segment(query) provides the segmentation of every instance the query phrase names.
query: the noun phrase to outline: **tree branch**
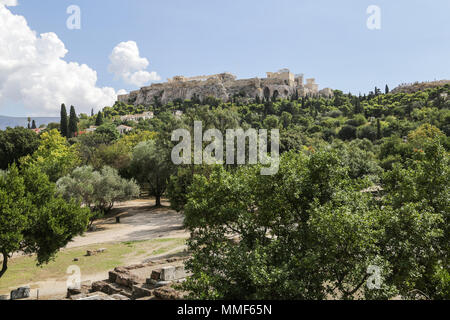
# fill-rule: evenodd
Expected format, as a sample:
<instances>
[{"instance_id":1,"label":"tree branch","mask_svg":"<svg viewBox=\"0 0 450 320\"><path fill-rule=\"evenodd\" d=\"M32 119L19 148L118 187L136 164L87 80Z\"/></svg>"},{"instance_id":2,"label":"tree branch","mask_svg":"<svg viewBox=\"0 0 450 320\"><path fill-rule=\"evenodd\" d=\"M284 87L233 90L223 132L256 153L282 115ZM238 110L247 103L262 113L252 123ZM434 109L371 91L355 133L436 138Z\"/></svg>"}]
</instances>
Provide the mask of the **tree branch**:
<instances>
[{"instance_id":1,"label":"tree branch","mask_svg":"<svg viewBox=\"0 0 450 320\"><path fill-rule=\"evenodd\" d=\"M0 278L4 275L8 268L7 266L8 262L9 255L5 253L2 253L3 257L2 271L1 269L0 274Z\"/></svg>"}]
</instances>

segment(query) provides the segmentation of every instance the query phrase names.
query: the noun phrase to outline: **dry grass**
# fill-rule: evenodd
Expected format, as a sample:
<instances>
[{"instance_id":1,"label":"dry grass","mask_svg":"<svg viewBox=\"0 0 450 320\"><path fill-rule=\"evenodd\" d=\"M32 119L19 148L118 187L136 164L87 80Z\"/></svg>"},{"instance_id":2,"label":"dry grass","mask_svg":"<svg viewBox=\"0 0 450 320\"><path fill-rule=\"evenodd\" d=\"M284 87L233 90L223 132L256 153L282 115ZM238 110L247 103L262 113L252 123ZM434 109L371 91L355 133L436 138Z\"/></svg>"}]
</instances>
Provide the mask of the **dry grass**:
<instances>
[{"instance_id":1,"label":"dry grass","mask_svg":"<svg viewBox=\"0 0 450 320\"><path fill-rule=\"evenodd\" d=\"M16 288L20 286L47 280L63 280L68 278L66 272L68 267L74 265L79 266L83 275L91 275L111 270L118 266L124 266L135 263L149 257L166 253L171 251L185 244L185 239L162 238L143 241L126 242L92 245L70 249L66 249L59 252L54 261L41 267L36 266L36 261L34 257L26 256L14 258L9 263L8 271L0 280L0 293L7 294L12 288ZM86 250L96 250L102 248L107 248L105 252L96 256L86 256ZM73 261L76 257L79 261Z\"/></svg>"}]
</instances>

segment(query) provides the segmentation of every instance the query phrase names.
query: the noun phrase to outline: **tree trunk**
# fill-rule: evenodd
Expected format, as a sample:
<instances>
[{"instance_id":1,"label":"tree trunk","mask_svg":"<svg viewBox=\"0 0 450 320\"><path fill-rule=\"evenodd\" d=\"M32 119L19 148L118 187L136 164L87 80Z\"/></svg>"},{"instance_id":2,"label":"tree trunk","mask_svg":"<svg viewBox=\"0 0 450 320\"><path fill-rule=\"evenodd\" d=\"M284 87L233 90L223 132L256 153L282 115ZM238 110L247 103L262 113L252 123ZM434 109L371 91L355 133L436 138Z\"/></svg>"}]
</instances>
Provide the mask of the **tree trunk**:
<instances>
[{"instance_id":1,"label":"tree trunk","mask_svg":"<svg viewBox=\"0 0 450 320\"><path fill-rule=\"evenodd\" d=\"M9 258L8 254L2 253L3 257L3 263L2 270L0 272L0 278L4 275L7 270L8 258Z\"/></svg>"},{"instance_id":2,"label":"tree trunk","mask_svg":"<svg viewBox=\"0 0 450 320\"><path fill-rule=\"evenodd\" d=\"M157 207L161 206L161 196L157 195L159 196L156 196L156 205Z\"/></svg>"}]
</instances>

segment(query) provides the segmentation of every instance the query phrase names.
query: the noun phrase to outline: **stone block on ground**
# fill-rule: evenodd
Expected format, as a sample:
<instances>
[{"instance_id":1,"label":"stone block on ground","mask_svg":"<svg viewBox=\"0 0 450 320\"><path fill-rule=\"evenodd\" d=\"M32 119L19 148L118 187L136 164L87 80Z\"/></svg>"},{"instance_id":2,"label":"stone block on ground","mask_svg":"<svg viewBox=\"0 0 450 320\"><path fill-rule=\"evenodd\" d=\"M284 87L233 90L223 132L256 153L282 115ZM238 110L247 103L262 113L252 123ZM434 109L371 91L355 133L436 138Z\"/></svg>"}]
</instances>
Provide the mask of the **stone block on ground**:
<instances>
[{"instance_id":1,"label":"stone block on ground","mask_svg":"<svg viewBox=\"0 0 450 320\"><path fill-rule=\"evenodd\" d=\"M169 287L165 286L167 287L160 288L155 290L154 293L155 297L162 300L180 300L184 298L184 294L183 293L178 291L173 288Z\"/></svg>"},{"instance_id":2,"label":"stone block on ground","mask_svg":"<svg viewBox=\"0 0 450 320\"><path fill-rule=\"evenodd\" d=\"M92 282L92 287L91 292L101 292L108 291L109 285L107 282L103 281L98 281L93 283Z\"/></svg>"},{"instance_id":3,"label":"stone block on ground","mask_svg":"<svg viewBox=\"0 0 450 320\"><path fill-rule=\"evenodd\" d=\"M11 292L11 300L16 300L29 298L30 296L30 288L29 286L25 286L12 291Z\"/></svg>"},{"instance_id":4,"label":"stone block on ground","mask_svg":"<svg viewBox=\"0 0 450 320\"><path fill-rule=\"evenodd\" d=\"M137 299L145 297L149 297L153 296L153 290L149 288L145 285L134 285L132 291L132 295L133 299Z\"/></svg>"},{"instance_id":5,"label":"stone block on ground","mask_svg":"<svg viewBox=\"0 0 450 320\"><path fill-rule=\"evenodd\" d=\"M156 280L160 280L161 278L161 272L162 270L160 269L158 270L153 270L151 275L150 278L151 279Z\"/></svg>"},{"instance_id":6,"label":"stone block on ground","mask_svg":"<svg viewBox=\"0 0 450 320\"><path fill-rule=\"evenodd\" d=\"M173 281L185 278L189 275L186 271L184 266L172 267L174 266L170 266L168 267L164 267L161 272L160 279L163 281Z\"/></svg>"},{"instance_id":7,"label":"stone block on ground","mask_svg":"<svg viewBox=\"0 0 450 320\"><path fill-rule=\"evenodd\" d=\"M117 277L119 273L115 271L111 271L107 274L109 274L109 281L114 282L112 283L116 282Z\"/></svg>"},{"instance_id":8,"label":"stone block on ground","mask_svg":"<svg viewBox=\"0 0 450 320\"><path fill-rule=\"evenodd\" d=\"M92 287L90 283L90 282L88 283L82 283L80 287L78 288L68 288L67 293L67 298L69 298L76 295L83 294L88 294L90 291Z\"/></svg>"},{"instance_id":9,"label":"stone block on ground","mask_svg":"<svg viewBox=\"0 0 450 320\"><path fill-rule=\"evenodd\" d=\"M102 253L106 252L107 249L105 248L99 248L101 249L93 250L87 250L86 256L95 256Z\"/></svg>"},{"instance_id":10,"label":"stone block on ground","mask_svg":"<svg viewBox=\"0 0 450 320\"><path fill-rule=\"evenodd\" d=\"M116 278L116 279L115 283L129 288L132 289L133 285L135 285L139 283L139 280L137 276L130 274L118 274Z\"/></svg>"}]
</instances>

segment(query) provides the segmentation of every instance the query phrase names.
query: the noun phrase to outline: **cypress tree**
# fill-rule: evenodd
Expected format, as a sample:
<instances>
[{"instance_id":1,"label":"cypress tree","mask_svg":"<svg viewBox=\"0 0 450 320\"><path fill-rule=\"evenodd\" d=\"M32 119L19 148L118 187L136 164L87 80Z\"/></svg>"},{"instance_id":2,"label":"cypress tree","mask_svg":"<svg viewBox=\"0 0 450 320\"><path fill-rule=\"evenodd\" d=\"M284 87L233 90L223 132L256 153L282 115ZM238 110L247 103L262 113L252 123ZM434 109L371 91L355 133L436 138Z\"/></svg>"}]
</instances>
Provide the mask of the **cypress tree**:
<instances>
[{"instance_id":1,"label":"cypress tree","mask_svg":"<svg viewBox=\"0 0 450 320\"><path fill-rule=\"evenodd\" d=\"M97 126L101 126L103 123L103 116L101 111L99 111L97 116L95 125Z\"/></svg>"},{"instance_id":2,"label":"cypress tree","mask_svg":"<svg viewBox=\"0 0 450 320\"><path fill-rule=\"evenodd\" d=\"M377 119L377 138L378 140L382 138L381 125L380 119Z\"/></svg>"},{"instance_id":3,"label":"cypress tree","mask_svg":"<svg viewBox=\"0 0 450 320\"><path fill-rule=\"evenodd\" d=\"M61 114L60 127L60 131L62 136L67 138L68 136L68 125L67 112L65 104L62 104L61 107Z\"/></svg>"},{"instance_id":4,"label":"cypress tree","mask_svg":"<svg viewBox=\"0 0 450 320\"><path fill-rule=\"evenodd\" d=\"M78 120L74 106L71 106L69 119L68 130L68 137L70 138L74 137L77 132L78 132L78 128L77 123L78 125Z\"/></svg>"},{"instance_id":5,"label":"cypress tree","mask_svg":"<svg viewBox=\"0 0 450 320\"><path fill-rule=\"evenodd\" d=\"M386 85L385 90L385 94L389 94L390 90L388 86L389 85Z\"/></svg>"},{"instance_id":6,"label":"cypress tree","mask_svg":"<svg viewBox=\"0 0 450 320\"><path fill-rule=\"evenodd\" d=\"M32 120L32 124L31 129L36 129L37 127L35 121L36 120Z\"/></svg>"}]
</instances>

